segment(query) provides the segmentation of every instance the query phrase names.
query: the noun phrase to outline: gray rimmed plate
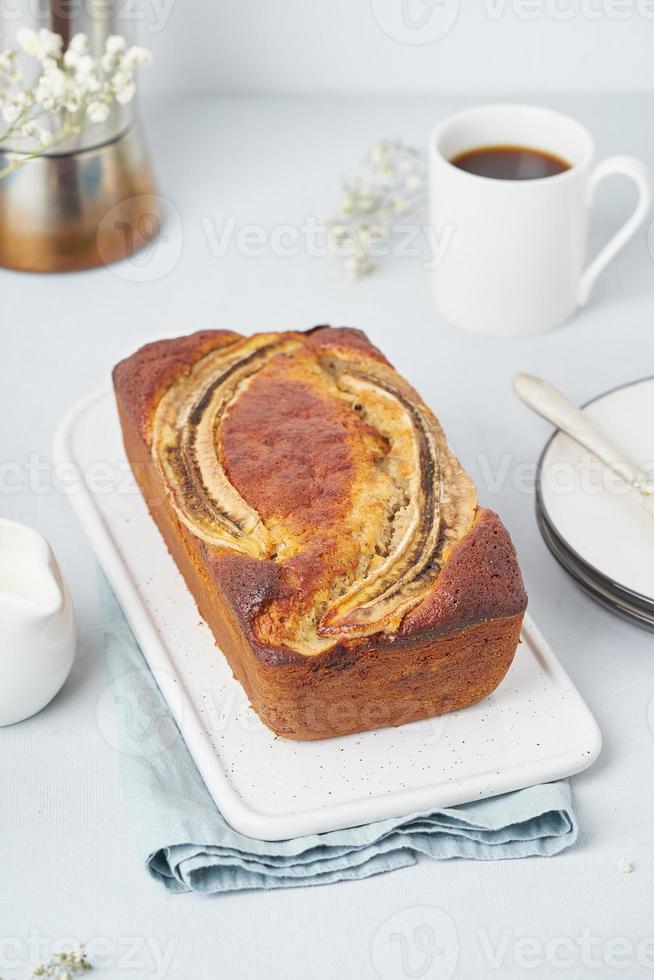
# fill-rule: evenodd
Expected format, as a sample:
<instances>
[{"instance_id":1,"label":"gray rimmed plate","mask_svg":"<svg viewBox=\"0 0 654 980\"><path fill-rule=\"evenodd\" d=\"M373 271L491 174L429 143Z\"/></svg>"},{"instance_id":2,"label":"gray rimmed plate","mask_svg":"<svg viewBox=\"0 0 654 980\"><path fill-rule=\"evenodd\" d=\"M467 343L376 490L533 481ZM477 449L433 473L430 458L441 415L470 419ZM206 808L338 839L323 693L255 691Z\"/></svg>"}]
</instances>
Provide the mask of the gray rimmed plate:
<instances>
[{"instance_id":1,"label":"gray rimmed plate","mask_svg":"<svg viewBox=\"0 0 654 980\"><path fill-rule=\"evenodd\" d=\"M652 628L654 621L654 518L643 508L640 494L620 481L614 474L564 433L557 431L548 442L539 461L536 484L536 509L539 526L546 544L560 563L597 601L640 625ZM582 409L603 432L630 457L649 472L654 472L654 378L647 378L612 390L592 400Z\"/></svg>"}]
</instances>

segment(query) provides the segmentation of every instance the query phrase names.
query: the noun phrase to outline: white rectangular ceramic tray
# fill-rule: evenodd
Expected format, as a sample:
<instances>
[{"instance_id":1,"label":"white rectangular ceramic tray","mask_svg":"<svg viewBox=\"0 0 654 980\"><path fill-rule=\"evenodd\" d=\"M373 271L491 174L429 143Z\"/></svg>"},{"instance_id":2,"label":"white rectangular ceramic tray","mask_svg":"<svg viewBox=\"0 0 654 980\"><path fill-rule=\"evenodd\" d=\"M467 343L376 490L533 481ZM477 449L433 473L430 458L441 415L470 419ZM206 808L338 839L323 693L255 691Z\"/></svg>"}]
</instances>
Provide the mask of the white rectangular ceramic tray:
<instances>
[{"instance_id":1,"label":"white rectangular ceramic tray","mask_svg":"<svg viewBox=\"0 0 654 980\"><path fill-rule=\"evenodd\" d=\"M503 683L490 698L468 709L427 721L316 742L297 742L274 736L254 714L206 625L200 622L196 606L164 544L133 481L125 457L112 393L106 390L82 401L62 422L56 438L56 460L73 465L80 476L78 490L69 496L85 531L118 598L210 792L226 819L243 834L272 840L317 833L456 804L571 775L589 766L600 752L601 736L591 713L534 624L527 619L515 661Z\"/></svg>"}]
</instances>

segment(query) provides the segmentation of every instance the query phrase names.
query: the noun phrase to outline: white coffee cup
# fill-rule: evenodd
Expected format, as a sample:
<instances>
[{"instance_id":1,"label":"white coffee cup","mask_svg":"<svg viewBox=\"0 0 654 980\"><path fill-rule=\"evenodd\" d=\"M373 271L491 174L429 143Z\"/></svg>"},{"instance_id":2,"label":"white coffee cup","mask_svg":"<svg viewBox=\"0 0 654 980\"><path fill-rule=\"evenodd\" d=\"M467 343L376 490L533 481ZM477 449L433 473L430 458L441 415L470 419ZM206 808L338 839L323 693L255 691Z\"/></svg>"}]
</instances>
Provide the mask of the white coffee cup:
<instances>
[{"instance_id":1,"label":"white coffee cup","mask_svg":"<svg viewBox=\"0 0 654 980\"><path fill-rule=\"evenodd\" d=\"M552 110L526 105L496 104L469 109L447 118L433 131L430 141L430 176L431 222L443 256L432 274L434 295L439 312L452 323L475 332L507 335L540 333L560 324L586 303L598 276L644 221L652 201L649 169L638 159L627 156L614 156L593 167L594 145L588 130L571 118ZM493 146L518 146L551 153L570 164L570 168L556 175L528 180L507 180L474 175L455 166L449 161L468 150ZM589 209L598 185L605 177L615 174L629 176L637 185L639 196L634 212L590 263L585 265Z\"/></svg>"}]
</instances>

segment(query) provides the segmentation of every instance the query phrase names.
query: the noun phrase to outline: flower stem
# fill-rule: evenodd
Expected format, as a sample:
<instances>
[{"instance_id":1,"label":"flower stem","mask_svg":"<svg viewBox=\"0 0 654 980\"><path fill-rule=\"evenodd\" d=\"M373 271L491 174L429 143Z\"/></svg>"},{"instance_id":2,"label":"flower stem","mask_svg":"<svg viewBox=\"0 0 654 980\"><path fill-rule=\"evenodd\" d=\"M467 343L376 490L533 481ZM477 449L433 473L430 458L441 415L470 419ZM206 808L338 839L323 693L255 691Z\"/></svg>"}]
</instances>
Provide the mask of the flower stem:
<instances>
[{"instance_id":1,"label":"flower stem","mask_svg":"<svg viewBox=\"0 0 654 980\"><path fill-rule=\"evenodd\" d=\"M40 147L28 154L15 158L4 168L0 169L0 180L19 169L31 160L41 156L53 147L70 136L78 134L81 128L80 124L65 123L59 131L55 133L51 141L45 146Z\"/></svg>"}]
</instances>

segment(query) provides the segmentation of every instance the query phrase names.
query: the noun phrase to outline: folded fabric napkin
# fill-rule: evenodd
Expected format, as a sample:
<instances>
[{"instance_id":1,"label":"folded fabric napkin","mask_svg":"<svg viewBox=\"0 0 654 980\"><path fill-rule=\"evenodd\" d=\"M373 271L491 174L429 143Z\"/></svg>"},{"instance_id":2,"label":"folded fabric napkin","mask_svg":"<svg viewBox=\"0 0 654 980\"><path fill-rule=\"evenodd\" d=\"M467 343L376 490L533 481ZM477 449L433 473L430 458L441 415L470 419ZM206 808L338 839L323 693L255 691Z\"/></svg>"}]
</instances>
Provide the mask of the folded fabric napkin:
<instances>
[{"instance_id":1,"label":"folded fabric napkin","mask_svg":"<svg viewBox=\"0 0 654 980\"><path fill-rule=\"evenodd\" d=\"M225 821L209 794L122 613L107 585L102 583L108 659L113 681L102 703L111 706L112 720L105 719L105 708L99 708L99 718L106 737L118 748L124 773L125 793L137 834L139 851L150 874L173 892L219 893L247 889L311 885L364 877L411 865L424 858L444 859L457 857L486 860L552 855L574 844L578 833L569 784L565 781L540 785L485 800L347 829L282 841L257 840L238 833Z\"/></svg>"}]
</instances>

